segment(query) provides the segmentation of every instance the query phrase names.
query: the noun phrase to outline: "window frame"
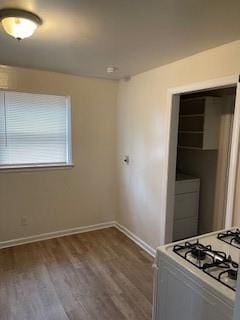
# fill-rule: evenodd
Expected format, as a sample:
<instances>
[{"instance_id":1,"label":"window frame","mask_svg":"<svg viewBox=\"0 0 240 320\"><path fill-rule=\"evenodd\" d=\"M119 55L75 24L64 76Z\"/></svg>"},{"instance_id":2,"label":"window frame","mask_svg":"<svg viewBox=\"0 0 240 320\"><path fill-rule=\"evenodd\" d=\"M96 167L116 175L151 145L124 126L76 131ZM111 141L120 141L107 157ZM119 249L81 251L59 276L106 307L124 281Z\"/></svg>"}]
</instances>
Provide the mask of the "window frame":
<instances>
[{"instance_id":1,"label":"window frame","mask_svg":"<svg viewBox=\"0 0 240 320\"><path fill-rule=\"evenodd\" d=\"M49 170L70 169L74 167L72 152L72 117L71 102L71 98L69 95L55 94L39 92L34 92L15 90L8 89L4 88L0 88L0 92L16 92L29 94L44 95L48 95L66 97L67 116L67 120L66 118L67 124L67 150L66 148L68 162L42 163L34 163L6 165L0 165L0 173L5 172L36 171Z\"/></svg>"}]
</instances>

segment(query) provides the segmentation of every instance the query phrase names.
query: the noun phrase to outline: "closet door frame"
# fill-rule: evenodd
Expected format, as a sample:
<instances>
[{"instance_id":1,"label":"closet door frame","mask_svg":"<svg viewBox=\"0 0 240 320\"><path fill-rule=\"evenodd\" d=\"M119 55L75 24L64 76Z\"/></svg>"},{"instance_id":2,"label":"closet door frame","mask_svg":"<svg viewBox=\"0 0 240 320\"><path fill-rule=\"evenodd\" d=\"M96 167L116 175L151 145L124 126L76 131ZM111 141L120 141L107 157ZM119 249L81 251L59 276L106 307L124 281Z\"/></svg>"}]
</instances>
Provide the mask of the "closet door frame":
<instances>
[{"instance_id":1,"label":"closet door frame","mask_svg":"<svg viewBox=\"0 0 240 320\"><path fill-rule=\"evenodd\" d=\"M229 228L232 227L233 217L236 182L238 164L240 136L240 88L239 75L233 75L233 76L210 80L198 83L191 84L184 86L169 89L167 95L167 107L168 114L167 116L168 122L167 126L168 130L168 134L167 149L165 155L165 162L166 166L164 171L163 182L167 187L165 190L165 199L164 222L161 226L162 235L165 243L172 242L173 231L174 209L175 187L175 173L176 169L177 147L178 124L178 120L180 99L180 95L184 93L192 93L207 90L219 89L231 87L236 87L236 95L231 144L228 179L227 185L226 206L225 228Z\"/></svg>"}]
</instances>

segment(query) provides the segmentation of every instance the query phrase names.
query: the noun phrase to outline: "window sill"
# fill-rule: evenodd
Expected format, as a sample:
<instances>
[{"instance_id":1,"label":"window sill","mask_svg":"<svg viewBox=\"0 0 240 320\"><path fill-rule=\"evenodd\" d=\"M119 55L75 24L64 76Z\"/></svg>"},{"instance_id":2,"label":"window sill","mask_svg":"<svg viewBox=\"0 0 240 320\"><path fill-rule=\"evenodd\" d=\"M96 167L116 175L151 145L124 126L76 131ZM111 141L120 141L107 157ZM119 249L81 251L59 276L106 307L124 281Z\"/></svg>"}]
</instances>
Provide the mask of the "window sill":
<instances>
[{"instance_id":1,"label":"window sill","mask_svg":"<svg viewBox=\"0 0 240 320\"><path fill-rule=\"evenodd\" d=\"M38 165L30 165L14 166L10 166L0 167L0 175L1 173L12 172L31 172L40 171L59 170L70 169L74 167L74 164L72 163L70 164L56 164Z\"/></svg>"}]
</instances>

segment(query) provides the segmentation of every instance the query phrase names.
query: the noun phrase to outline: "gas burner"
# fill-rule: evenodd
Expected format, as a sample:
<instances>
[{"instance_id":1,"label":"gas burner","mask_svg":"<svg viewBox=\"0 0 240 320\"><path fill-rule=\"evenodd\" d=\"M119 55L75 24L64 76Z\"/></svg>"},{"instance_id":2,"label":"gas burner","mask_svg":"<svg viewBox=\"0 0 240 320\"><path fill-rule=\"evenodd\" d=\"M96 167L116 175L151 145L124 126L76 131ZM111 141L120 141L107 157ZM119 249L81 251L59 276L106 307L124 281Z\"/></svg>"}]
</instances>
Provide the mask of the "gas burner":
<instances>
[{"instance_id":1,"label":"gas burner","mask_svg":"<svg viewBox=\"0 0 240 320\"><path fill-rule=\"evenodd\" d=\"M238 244L240 245L240 235L237 234L234 238L234 241Z\"/></svg>"},{"instance_id":2,"label":"gas burner","mask_svg":"<svg viewBox=\"0 0 240 320\"><path fill-rule=\"evenodd\" d=\"M240 249L240 230L238 229L233 229L235 230L230 230L219 233L217 236L218 239L224 241L224 242L229 244L235 247Z\"/></svg>"},{"instance_id":3,"label":"gas burner","mask_svg":"<svg viewBox=\"0 0 240 320\"><path fill-rule=\"evenodd\" d=\"M237 270L230 269L226 272L228 273L228 277L232 280L237 280L237 273L238 275Z\"/></svg>"},{"instance_id":4,"label":"gas burner","mask_svg":"<svg viewBox=\"0 0 240 320\"><path fill-rule=\"evenodd\" d=\"M231 256L227 256L223 251L214 251L211 245L206 246L202 244L197 240L196 242L186 242L183 244L178 244L173 247L173 251L182 258L184 259L216 280L231 289L235 291L236 283L237 282L238 264L232 260Z\"/></svg>"},{"instance_id":5,"label":"gas burner","mask_svg":"<svg viewBox=\"0 0 240 320\"><path fill-rule=\"evenodd\" d=\"M205 264L203 270L203 271L218 281L234 291L235 291L237 281L238 269L238 264L232 260L230 256L228 258L223 260L224 261L218 261L212 264Z\"/></svg>"},{"instance_id":6,"label":"gas burner","mask_svg":"<svg viewBox=\"0 0 240 320\"><path fill-rule=\"evenodd\" d=\"M200 248L193 247L195 248L191 249L191 253L192 257L198 260L202 260L206 259L206 252Z\"/></svg>"},{"instance_id":7,"label":"gas burner","mask_svg":"<svg viewBox=\"0 0 240 320\"><path fill-rule=\"evenodd\" d=\"M203 269L204 265L207 264L211 264L215 262L216 261L226 259L226 255L222 252L218 251L214 251L211 246L211 245L206 246L202 245L197 239L197 241L193 243L190 242L186 242L182 245L175 245L173 249L174 252L189 262L196 266L200 269Z\"/></svg>"}]
</instances>

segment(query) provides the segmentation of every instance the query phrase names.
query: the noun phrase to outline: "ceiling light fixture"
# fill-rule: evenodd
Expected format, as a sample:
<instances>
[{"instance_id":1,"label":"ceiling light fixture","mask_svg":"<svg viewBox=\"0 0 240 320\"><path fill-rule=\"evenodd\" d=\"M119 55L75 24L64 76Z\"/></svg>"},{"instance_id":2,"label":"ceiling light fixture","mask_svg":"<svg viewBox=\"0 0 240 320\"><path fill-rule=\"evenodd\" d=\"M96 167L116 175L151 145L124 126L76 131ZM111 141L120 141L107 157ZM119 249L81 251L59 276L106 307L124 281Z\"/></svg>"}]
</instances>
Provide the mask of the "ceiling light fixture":
<instances>
[{"instance_id":1,"label":"ceiling light fixture","mask_svg":"<svg viewBox=\"0 0 240 320\"><path fill-rule=\"evenodd\" d=\"M34 33L38 26L42 24L42 19L36 15L28 11L23 10L19 9L13 9L9 8L11 9L1 9L0 12L0 20L5 31L7 33L16 39L19 40L29 37Z\"/></svg>"}]
</instances>

